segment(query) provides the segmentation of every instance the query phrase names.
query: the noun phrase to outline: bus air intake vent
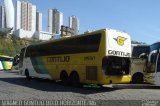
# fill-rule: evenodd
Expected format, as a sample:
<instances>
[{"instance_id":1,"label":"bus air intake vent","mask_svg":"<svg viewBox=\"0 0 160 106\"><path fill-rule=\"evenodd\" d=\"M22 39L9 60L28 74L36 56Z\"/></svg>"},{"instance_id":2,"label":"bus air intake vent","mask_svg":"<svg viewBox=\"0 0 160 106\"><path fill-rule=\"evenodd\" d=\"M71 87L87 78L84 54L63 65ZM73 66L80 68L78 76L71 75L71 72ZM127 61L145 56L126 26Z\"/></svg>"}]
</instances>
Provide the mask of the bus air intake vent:
<instances>
[{"instance_id":1,"label":"bus air intake vent","mask_svg":"<svg viewBox=\"0 0 160 106\"><path fill-rule=\"evenodd\" d=\"M97 66L86 66L86 79L89 80L97 80Z\"/></svg>"}]
</instances>

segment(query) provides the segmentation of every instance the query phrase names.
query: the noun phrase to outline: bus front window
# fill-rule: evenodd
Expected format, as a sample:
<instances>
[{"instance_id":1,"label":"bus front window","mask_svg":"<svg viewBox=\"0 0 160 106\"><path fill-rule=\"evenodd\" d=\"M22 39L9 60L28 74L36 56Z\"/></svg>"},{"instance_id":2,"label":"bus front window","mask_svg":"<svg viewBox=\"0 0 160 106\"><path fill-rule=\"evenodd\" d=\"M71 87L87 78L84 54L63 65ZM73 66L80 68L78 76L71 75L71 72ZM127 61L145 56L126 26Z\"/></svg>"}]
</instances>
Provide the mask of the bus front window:
<instances>
[{"instance_id":1,"label":"bus front window","mask_svg":"<svg viewBox=\"0 0 160 106\"><path fill-rule=\"evenodd\" d=\"M110 56L108 57L103 58L102 64L103 70L103 71L105 74L106 75L128 75L129 73L130 68L129 70L130 66L130 59L128 58L122 57Z\"/></svg>"}]
</instances>

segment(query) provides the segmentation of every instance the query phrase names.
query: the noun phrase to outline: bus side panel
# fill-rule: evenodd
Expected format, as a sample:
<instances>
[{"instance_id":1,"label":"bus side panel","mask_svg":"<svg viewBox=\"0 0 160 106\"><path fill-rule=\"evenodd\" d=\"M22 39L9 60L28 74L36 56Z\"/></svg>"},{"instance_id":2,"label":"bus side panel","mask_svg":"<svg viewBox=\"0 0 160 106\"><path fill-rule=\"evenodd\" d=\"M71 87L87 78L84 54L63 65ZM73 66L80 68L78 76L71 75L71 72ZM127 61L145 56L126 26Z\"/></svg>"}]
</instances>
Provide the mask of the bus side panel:
<instances>
[{"instance_id":1,"label":"bus side panel","mask_svg":"<svg viewBox=\"0 0 160 106\"><path fill-rule=\"evenodd\" d=\"M29 71L29 75L33 77L42 78L52 79L48 73L48 70L44 67L47 65L44 65L42 57L36 57L32 58L25 58L24 60L23 67L23 71L22 75L25 75L25 71L28 70Z\"/></svg>"},{"instance_id":2,"label":"bus side panel","mask_svg":"<svg viewBox=\"0 0 160 106\"><path fill-rule=\"evenodd\" d=\"M49 74L51 75L53 79L58 80L60 79L60 74L62 71L66 71L68 75L69 77L72 71L76 71L79 75L80 79L80 82L85 83L98 83L101 78L103 74L102 73L102 69L100 68L102 63L102 56L100 56L100 54L101 52L104 57L105 55L106 48L105 45L105 31L102 32L101 42L99 46L99 50L97 52L91 53L83 53L73 54L67 55L69 54L63 55L59 55L45 56L43 61L47 69ZM97 71L97 79L95 80L91 80L89 77L88 79L86 73L89 72L91 70L92 71L92 68ZM69 61L64 61L64 57L67 57L65 56L69 57ZM88 73L89 74L91 74L91 72L90 73ZM88 68L89 70L87 70ZM102 48L104 49L101 49Z\"/></svg>"},{"instance_id":3,"label":"bus side panel","mask_svg":"<svg viewBox=\"0 0 160 106\"><path fill-rule=\"evenodd\" d=\"M46 56L43 58L44 64L45 65L47 70L48 70L49 75L51 75L51 77L55 80L59 80L60 78L60 74L62 71L66 71L69 77L71 73L71 72L76 71L78 74L80 78L80 82L85 83L92 83L90 82L98 83L97 78L96 82L95 80L87 80L86 77L86 67L90 66L91 68L93 66L98 67L100 63L101 65L101 60L99 60L99 53L80 53L82 54L63 55L58 55ZM63 61L63 59L60 61L61 60L56 60L58 56L58 58L62 57L62 58L64 57L67 56L70 58L68 62L62 62L61 61ZM98 75L96 76L98 77ZM98 73L98 70L97 71Z\"/></svg>"}]
</instances>

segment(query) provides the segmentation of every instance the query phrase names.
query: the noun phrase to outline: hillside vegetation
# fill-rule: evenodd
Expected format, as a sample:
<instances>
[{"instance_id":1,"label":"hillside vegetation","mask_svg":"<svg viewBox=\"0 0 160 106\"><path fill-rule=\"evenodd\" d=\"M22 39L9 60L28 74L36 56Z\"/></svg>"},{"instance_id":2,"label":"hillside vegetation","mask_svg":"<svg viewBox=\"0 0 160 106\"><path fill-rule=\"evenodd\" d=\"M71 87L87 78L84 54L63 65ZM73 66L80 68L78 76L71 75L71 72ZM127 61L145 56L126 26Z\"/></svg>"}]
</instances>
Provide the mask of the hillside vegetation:
<instances>
[{"instance_id":1,"label":"hillside vegetation","mask_svg":"<svg viewBox=\"0 0 160 106\"><path fill-rule=\"evenodd\" d=\"M40 42L40 41L35 40L31 39L21 39L17 37L16 37L13 35L5 36L1 34L0 35L0 55L5 55L12 56L12 57L16 55L16 54L20 52L21 48L22 48L30 44L32 44Z\"/></svg>"}]
</instances>

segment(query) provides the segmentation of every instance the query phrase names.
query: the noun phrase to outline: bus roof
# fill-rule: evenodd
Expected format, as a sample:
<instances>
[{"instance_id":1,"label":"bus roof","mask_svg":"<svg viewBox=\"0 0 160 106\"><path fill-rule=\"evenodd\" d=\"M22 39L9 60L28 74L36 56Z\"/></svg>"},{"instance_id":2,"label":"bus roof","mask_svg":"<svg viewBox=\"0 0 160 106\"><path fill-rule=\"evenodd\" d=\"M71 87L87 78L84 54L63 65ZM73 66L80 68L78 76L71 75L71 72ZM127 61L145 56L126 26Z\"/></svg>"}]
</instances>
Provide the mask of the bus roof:
<instances>
[{"instance_id":1,"label":"bus roof","mask_svg":"<svg viewBox=\"0 0 160 106\"><path fill-rule=\"evenodd\" d=\"M0 55L0 57L10 58L14 58L9 56L4 55Z\"/></svg>"},{"instance_id":2,"label":"bus roof","mask_svg":"<svg viewBox=\"0 0 160 106\"><path fill-rule=\"evenodd\" d=\"M151 45L143 44L131 44L131 46L138 46L142 47L146 46L150 46Z\"/></svg>"},{"instance_id":3,"label":"bus roof","mask_svg":"<svg viewBox=\"0 0 160 106\"><path fill-rule=\"evenodd\" d=\"M152 45L160 43L160 41L159 41L157 42L156 42L152 44L150 45Z\"/></svg>"},{"instance_id":4,"label":"bus roof","mask_svg":"<svg viewBox=\"0 0 160 106\"><path fill-rule=\"evenodd\" d=\"M33 46L39 46L45 44L56 42L65 40L74 38L78 38L83 36L87 36L92 34L96 34L102 32L102 31L113 30L117 31L118 32L125 33L127 32L123 32L118 30L105 28L106 29L102 29L94 31L81 34L69 37L65 37L57 39L55 39L47 41L41 42L37 44L33 44L28 46L28 47Z\"/></svg>"},{"instance_id":5,"label":"bus roof","mask_svg":"<svg viewBox=\"0 0 160 106\"><path fill-rule=\"evenodd\" d=\"M35 44L30 45L27 47L34 46L39 46L45 44L56 42L65 40L74 38L78 38L83 36L87 36L92 34L96 34L106 30L107 29L100 29L102 30L98 30L91 32L82 34L69 37L65 37L57 39L55 39L47 41L42 42Z\"/></svg>"}]
</instances>

